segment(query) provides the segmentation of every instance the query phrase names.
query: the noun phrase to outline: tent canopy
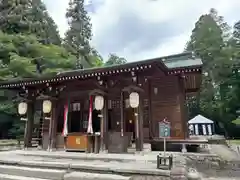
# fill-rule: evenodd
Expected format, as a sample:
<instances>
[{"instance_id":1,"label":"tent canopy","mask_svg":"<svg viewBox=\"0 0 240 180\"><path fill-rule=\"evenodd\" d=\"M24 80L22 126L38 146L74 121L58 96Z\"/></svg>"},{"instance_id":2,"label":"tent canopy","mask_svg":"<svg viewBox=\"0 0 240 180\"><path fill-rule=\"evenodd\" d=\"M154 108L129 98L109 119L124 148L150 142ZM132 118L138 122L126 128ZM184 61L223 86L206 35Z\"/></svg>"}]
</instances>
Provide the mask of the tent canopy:
<instances>
[{"instance_id":1,"label":"tent canopy","mask_svg":"<svg viewBox=\"0 0 240 180\"><path fill-rule=\"evenodd\" d=\"M198 115L192 119L188 121L188 124L213 124L214 122L213 121L209 119L204 117L205 116L199 115Z\"/></svg>"}]
</instances>

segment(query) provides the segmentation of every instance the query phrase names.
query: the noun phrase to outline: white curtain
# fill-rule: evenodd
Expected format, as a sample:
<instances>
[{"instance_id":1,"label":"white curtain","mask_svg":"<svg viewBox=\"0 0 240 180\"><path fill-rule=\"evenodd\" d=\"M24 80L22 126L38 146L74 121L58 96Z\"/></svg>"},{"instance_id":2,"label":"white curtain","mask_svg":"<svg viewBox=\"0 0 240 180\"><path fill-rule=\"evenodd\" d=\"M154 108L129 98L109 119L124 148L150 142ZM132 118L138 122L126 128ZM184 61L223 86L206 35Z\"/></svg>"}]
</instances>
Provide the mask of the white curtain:
<instances>
[{"instance_id":1,"label":"white curtain","mask_svg":"<svg viewBox=\"0 0 240 180\"><path fill-rule=\"evenodd\" d=\"M206 125L204 124L202 124L203 135L207 135L206 129Z\"/></svg>"},{"instance_id":2,"label":"white curtain","mask_svg":"<svg viewBox=\"0 0 240 180\"><path fill-rule=\"evenodd\" d=\"M196 124L194 125L195 129L195 135L199 135L199 133L198 124Z\"/></svg>"},{"instance_id":3,"label":"white curtain","mask_svg":"<svg viewBox=\"0 0 240 180\"><path fill-rule=\"evenodd\" d=\"M211 124L209 124L207 125L208 129L208 134L211 135L212 135L212 129Z\"/></svg>"}]
</instances>

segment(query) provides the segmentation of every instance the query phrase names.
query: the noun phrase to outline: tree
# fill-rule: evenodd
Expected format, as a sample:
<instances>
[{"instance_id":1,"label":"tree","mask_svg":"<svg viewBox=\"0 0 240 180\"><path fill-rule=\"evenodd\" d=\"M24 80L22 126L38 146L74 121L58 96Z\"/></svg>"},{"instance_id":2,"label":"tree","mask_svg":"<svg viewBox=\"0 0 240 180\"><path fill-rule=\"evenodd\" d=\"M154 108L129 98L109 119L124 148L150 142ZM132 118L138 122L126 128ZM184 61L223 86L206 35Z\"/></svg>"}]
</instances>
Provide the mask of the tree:
<instances>
[{"instance_id":1,"label":"tree","mask_svg":"<svg viewBox=\"0 0 240 180\"><path fill-rule=\"evenodd\" d=\"M41 42L45 44L50 44L61 45L61 39L58 30L57 26L54 21L50 16L48 12L44 3L40 0L32 0L31 17L32 15L33 28L31 29L31 33L35 34L39 39L40 41Z\"/></svg>"},{"instance_id":2,"label":"tree","mask_svg":"<svg viewBox=\"0 0 240 180\"><path fill-rule=\"evenodd\" d=\"M30 33L30 30L32 26L31 16L30 18L29 14L31 10L31 0L2 0L0 3L0 10L1 8L0 15L0 29L5 33L11 33L9 34L18 33L26 33L26 34Z\"/></svg>"},{"instance_id":3,"label":"tree","mask_svg":"<svg viewBox=\"0 0 240 180\"><path fill-rule=\"evenodd\" d=\"M4 33L13 34L19 33L26 34L33 34L38 37L39 41L45 44L51 44L61 45L61 40L59 34L57 30L57 27L53 20L49 15L44 4L39 0L2 0L0 3L0 10L1 8L0 17L0 28Z\"/></svg>"},{"instance_id":4,"label":"tree","mask_svg":"<svg viewBox=\"0 0 240 180\"><path fill-rule=\"evenodd\" d=\"M125 58L121 57L119 57L115 54L110 54L108 60L106 61L105 66L117 65L121 64L125 64L127 61Z\"/></svg>"},{"instance_id":5,"label":"tree","mask_svg":"<svg viewBox=\"0 0 240 180\"><path fill-rule=\"evenodd\" d=\"M223 17L217 15L217 10L211 9L209 13L201 16L196 23L191 35L190 40L187 44L187 50L194 51L197 55L201 57L203 61L203 77L202 86L199 98L195 103L199 103L198 106L199 110L198 113L202 113L207 116L213 119L217 119L225 123L230 122L229 117L227 113L225 113L226 109L224 105L226 101L229 84L229 77L232 73L232 60L231 62L232 50L230 46L229 48L228 41L230 39L229 32L229 27L224 21ZM228 120L228 122L225 121Z\"/></svg>"},{"instance_id":6,"label":"tree","mask_svg":"<svg viewBox=\"0 0 240 180\"><path fill-rule=\"evenodd\" d=\"M44 45L38 42L38 39L33 36L27 36L18 34L16 35L10 35L0 32L0 58L1 60L0 79L21 78L34 77L38 76L36 68L36 60L40 64L41 68L42 74L50 74L59 72L65 70L70 70L74 68L75 64L76 58L68 52L62 47L50 44L51 45Z\"/></svg>"},{"instance_id":7,"label":"tree","mask_svg":"<svg viewBox=\"0 0 240 180\"><path fill-rule=\"evenodd\" d=\"M72 55L63 48L52 44L46 45L41 44L35 36L24 35L18 34L8 34L0 32L0 68L0 80L18 79L27 78L33 78L41 75L37 71L37 62L41 70L42 74L49 75L53 75L59 72L73 69L75 66L76 57ZM0 98L1 102L0 107L0 114L6 114L13 117L5 121L1 120L0 123L0 127L5 127L13 122L18 117L16 107L13 101L15 94L8 91L0 91ZM19 123L17 123L13 130L15 129L21 130L21 127L17 127Z\"/></svg>"},{"instance_id":8,"label":"tree","mask_svg":"<svg viewBox=\"0 0 240 180\"><path fill-rule=\"evenodd\" d=\"M68 21L69 27L65 35L64 44L67 49L79 59L82 57L87 58L91 51L90 42L92 36L91 29L90 17L88 16L87 12L84 7L84 0L70 0L69 4L69 8L67 10L66 16Z\"/></svg>"}]
</instances>

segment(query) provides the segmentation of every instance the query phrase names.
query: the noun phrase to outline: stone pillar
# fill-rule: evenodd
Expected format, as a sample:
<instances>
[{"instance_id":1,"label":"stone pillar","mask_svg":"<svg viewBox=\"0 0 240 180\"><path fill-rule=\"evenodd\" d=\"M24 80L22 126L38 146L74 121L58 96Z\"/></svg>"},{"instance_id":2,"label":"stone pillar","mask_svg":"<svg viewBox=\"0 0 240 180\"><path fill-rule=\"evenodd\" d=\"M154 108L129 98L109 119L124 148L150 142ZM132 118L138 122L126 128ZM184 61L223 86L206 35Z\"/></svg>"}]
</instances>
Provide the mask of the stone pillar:
<instances>
[{"instance_id":1,"label":"stone pillar","mask_svg":"<svg viewBox=\"0 0 240 180\"><path fill-rule=\"evenodd\" d=\"M182 151L181 149L182 153L186 153L187 152L186 145L187 144L182 144Z\"/></svg>"},{"instance_id":2,"label":"stone pillar","mask_svg":"<svg viewBox=\"0 0 240 180\"><path fill-rule=\"evenodd\" d=\"M34 116L34 103L35 102L32 101L28 102L27 115L27 119L25 127L24 142L24 148L26 148L31 147L32 143L31 145L32 137L33 128Z\"/></svg>"}]
</instances>

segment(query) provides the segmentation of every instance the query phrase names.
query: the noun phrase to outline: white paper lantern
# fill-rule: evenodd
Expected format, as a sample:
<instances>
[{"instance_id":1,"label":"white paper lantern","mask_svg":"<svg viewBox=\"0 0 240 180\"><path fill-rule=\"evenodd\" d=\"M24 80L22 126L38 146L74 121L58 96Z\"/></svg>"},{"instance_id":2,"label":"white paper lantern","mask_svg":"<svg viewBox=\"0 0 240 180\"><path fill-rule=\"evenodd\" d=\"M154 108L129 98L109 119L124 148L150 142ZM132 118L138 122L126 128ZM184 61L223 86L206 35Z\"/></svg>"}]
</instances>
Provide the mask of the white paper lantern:
<instances>
[{"instance_id":1,"label":"white paper lantern","mask_svg":"<svg viewBox=\"0 0 240 180\"><path fill-rule=\"evenodd\" d=\"M137 108L139 105L139 94L136 92L132 92L129 97L130 106L133 108Z\"/></svg>"},{"instance_id":2,"label":"white paper lantern","mask_svg":"<svg viewBox=\"0 0 240 180\"><path fill-rule=\"evenodd\" d=\"M95 103L94 101L95 107L95 109L98 110L102 110L104 106L104 100L103 96L96 96L95 99Z\"/></svg>"},{"instance_id":3,"label":"white paper lantern","mask_svg":"<svg viewBox=\"0 0 240 180\"><path fill-rule=\"evenodd\" d=\"M19 102L18 109L18 113L21 115L23 115L27 113L27 103L25 102L21 102L20 104Z\"/></svg>"},{"instance_id":4,"label":"white paper lantern","mask_svg":"<svg viewBox=\"0 0 240 180\"><path fill-rule=\"evenodd\" d=\"M50 113L52 108L52 102L49 100L44 100L43 103L43 113Z\"/></svg>"}]
</instances>

